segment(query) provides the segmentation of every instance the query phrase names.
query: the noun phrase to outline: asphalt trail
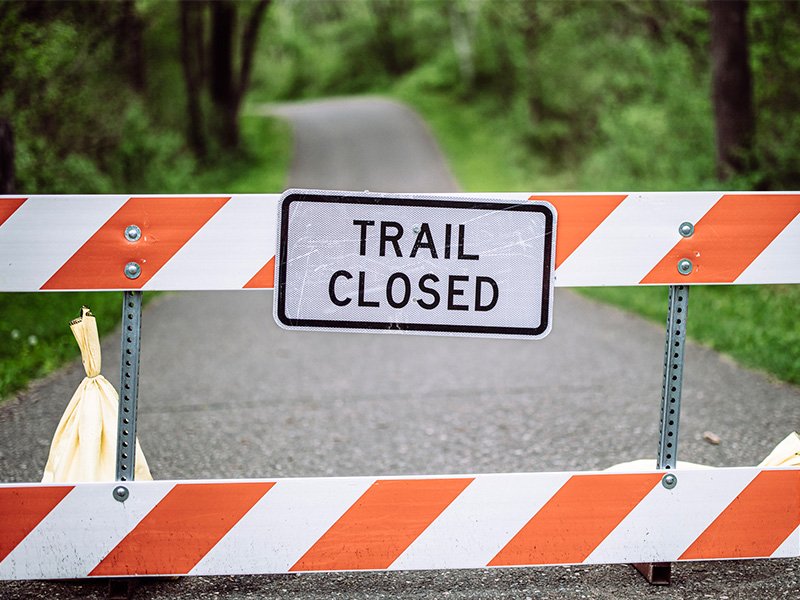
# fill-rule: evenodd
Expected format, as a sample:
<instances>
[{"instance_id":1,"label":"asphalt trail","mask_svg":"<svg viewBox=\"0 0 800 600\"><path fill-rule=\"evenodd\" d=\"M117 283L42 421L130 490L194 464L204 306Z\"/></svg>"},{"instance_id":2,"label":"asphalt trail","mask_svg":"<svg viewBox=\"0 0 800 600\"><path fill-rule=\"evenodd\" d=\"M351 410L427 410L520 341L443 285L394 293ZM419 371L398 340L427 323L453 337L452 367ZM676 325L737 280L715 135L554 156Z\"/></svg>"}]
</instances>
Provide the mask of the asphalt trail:
<instances>
[{"instance_id":1,"label":"asphalt trail","mask_svg":"<svg viewBox=\"0 0 800 600\"><path fill-rule=\"evenodd\" d=\"M148 306L144 316L139 431L140 441L156 478L212 478L459 473L600 469L625 460L656 456L663 344L663 328L563 290L557 290L552 334L542 342L289 332L276 328L271 317L272 292L170 293ZM674 567L671 588L652 588L628 565L525 569L199 578L152 582L139 589L136 598L389 598L652 598L756 598L796 597L800 589L799 560L680 564ZM295 155L288 185L335 189L420 192L457 191L457 185L423 122L405 106L381 99L343 99L265 108L288 119L294 127ZM757 463L798 424L799 389L745 370L719 355L688 343L679 458L719 466L743 466ZM83 375L78 361L34 385L0 409L0 481L38 481L59 416ZM3 582L0 587L1 598L105 598L104 583ZM103 372L115 385L118 378L118 339L104 339ZM723 443L715 447L701 440L705 429L719 433Z\"/></svg>"}]
</instances>

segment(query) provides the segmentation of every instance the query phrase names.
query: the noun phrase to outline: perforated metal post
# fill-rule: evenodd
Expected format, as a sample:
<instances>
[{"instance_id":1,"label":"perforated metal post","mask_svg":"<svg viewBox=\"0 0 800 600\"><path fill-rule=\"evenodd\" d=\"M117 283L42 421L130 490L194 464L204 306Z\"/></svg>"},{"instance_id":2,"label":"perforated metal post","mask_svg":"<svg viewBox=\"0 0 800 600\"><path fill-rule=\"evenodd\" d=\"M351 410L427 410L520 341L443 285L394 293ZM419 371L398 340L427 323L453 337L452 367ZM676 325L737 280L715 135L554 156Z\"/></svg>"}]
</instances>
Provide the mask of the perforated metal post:
<instances>
[{"instance_id":1,"label":"perforated metal post","mask_svg":"<svg viewBox=\"0 0 800 600\"><path fill-rule=\"evenodd\" d=\"M142 291L125 291L124 296L122 317L120 390L117 447L116 481L130 481L134 480L136 425L137 411L139 366L141 331Z\"/></svg>"},{"instance_id":2,"label":"perforated metal post","mask_svg":"<svg viewBox=\"0 0 800 600\"><path fill-rule=\"evenodd\" d=\"M689 287L684 285L669 286L669 304L663 378L660 426L657 465L657 469L674 469L676 465L678 441L681 396L684 361L684 352L688 307Z\"/></svg>"},{"instance_id":3,"label":"perforated metal post","mask_svg":"<svg viewBox=\"0 0 800 600\"><path fill-rule=\"evenodd\" d=\"M661 412L657 464L657 469L672 469L676 468L682 383L684 362L684 352L688 306L689 287L684 285L673 285L669 287L668 311L663 376ZM669 585L671 578L671 563L638 563L633 565L652 585ZM669 490L677 485L675 475L665 475L662 485Z\"/></svg>"}]
</instances>

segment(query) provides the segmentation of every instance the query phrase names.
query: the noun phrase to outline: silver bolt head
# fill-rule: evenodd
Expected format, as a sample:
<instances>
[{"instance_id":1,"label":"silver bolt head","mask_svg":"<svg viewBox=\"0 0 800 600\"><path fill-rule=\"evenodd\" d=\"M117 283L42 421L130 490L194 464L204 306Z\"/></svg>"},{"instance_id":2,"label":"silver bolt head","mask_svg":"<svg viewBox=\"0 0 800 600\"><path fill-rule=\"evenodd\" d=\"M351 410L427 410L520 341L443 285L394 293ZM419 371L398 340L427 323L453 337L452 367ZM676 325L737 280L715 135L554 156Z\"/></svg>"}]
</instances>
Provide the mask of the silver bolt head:
<instances>
[{"instance_id":1,"label":"silver bolt head","mask_svg":"<svg viewBox=\"0 0 800 600\"><path fill-rule=\"evenodd\" d=\"M124 234L127 241L134 242L138 241L141 237L141 230L138 226L134 225L130 225L126 227Z\"/></svg>"},{"instance_id":2,"label":"silver bolt head","mask_svg":"<svg viewBox=\"0 0 800 600\"><path fill-rule=\"evenodd\" d=\"M141 274L141 267L138 263L134 262L130 262L125 265L124 271L125 275L130 279L134 279L138 278Z\"/></svg>"},{"instance_id":3,"label":"silver bolt head","mask_svg":"<svg viewBox=\"0 0 800 600\"><path fill-rule=\"evenodd\" d=\"M681 274L685 275L689 275L693 270L693 264L691 260L687 259L682 259L678 262L677 269Z\"/></svg>"},{"instance_id":4,"label":"silver bolt head","mask_svg":"<svg viewBox=\"0 0 800 600\"><path fill-rule=\"evenodd\" d=\"M128 499L129 495L129 491L126 487L122 486L118 486L113 490L112 494L115 500L120 501L118 502L123 502Z\"/></svg>"},{"instance_id":5,"label":"silver bolt head","mask_svg":"<svg viewBox=\"0 0 800 600\"><path fill-rule=\"evenodd\" d=\"M690 222L687 221L682 223L679 227L679 232L681 236L685 237L689 237L693 235L694 231L694 225Z\"/></svg>"},{"instance_id":6,"label":"silver bolt head","mask_svg":"<svg viewBox=\"0 0 800 600\"><path fill-rule=\"evenodd\" d=\"M669 473L662 477L662 485L667 489L672 489L676 487L677 483L677 477L673 474Z\"/></svg>"}]
</instances>

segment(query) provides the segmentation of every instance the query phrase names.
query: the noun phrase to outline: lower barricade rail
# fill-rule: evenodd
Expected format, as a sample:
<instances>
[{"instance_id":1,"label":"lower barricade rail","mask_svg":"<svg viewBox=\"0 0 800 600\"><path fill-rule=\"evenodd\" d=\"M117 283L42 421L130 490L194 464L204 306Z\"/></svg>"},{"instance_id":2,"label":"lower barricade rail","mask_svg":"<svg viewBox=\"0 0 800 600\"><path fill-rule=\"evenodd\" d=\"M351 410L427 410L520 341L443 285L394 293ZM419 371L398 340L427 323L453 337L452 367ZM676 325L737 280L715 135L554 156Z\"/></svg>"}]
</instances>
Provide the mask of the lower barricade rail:
<instances>
[{"instance_id":1,"label":"lower barricade rail","mask_svg":"<svg viewBox=\"0 0 800 600\"><path fill-rule=\"evenodd\" d=\"M800 468L726 468L632 473L581 472L391 477L364 477L92 483L70 485L0 484L0 579L45 579L171 575L259 574L299 572L471 568L569 564L652 563L700 560L800 557Z\"/></svg>"}]
</instances>

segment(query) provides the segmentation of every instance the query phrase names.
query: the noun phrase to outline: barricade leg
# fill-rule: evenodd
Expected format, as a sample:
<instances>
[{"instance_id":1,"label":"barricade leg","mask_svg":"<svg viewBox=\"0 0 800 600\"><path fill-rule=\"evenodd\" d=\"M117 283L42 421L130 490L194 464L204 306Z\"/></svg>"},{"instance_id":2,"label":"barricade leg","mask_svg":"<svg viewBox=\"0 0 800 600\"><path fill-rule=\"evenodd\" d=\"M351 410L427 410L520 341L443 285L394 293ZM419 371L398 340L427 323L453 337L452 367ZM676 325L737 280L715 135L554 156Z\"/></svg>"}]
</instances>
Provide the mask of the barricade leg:
<instances>
[{"instance_id":1,"label":"barricade leg","mask_svg":"<svg viewBox=\"0 0 800 600\"><path fill-rule=\"evenodd\" d=\"M662 395L657 464L658 469L675 469L677 462L677 452L684 359L684 353L688 307L689 286L681 285L669 286L668 313L663 375ZM669 585L671 578L671 563L640 563L632 565L653 585Z\"/></svg>"},{"instance_id":2,"label":"barricade leg","mask_svg":"<svg viewBox=\"0 0 800 600\"><path fill-rule=\"evenodd\" d=\"M123 482L135 480L135 452L137 417L139 367L140 360L141 336L142 291L124 291L123 298L121 344L119 410L118 415L116 481ZM110 600L120 599L125 600L132 598L139 583L134 578L109 579L107 595ZM126 487L121 486L114 489L114 498L120 501L127 499L129 493Z\"/></svg>"}]
</instances>

